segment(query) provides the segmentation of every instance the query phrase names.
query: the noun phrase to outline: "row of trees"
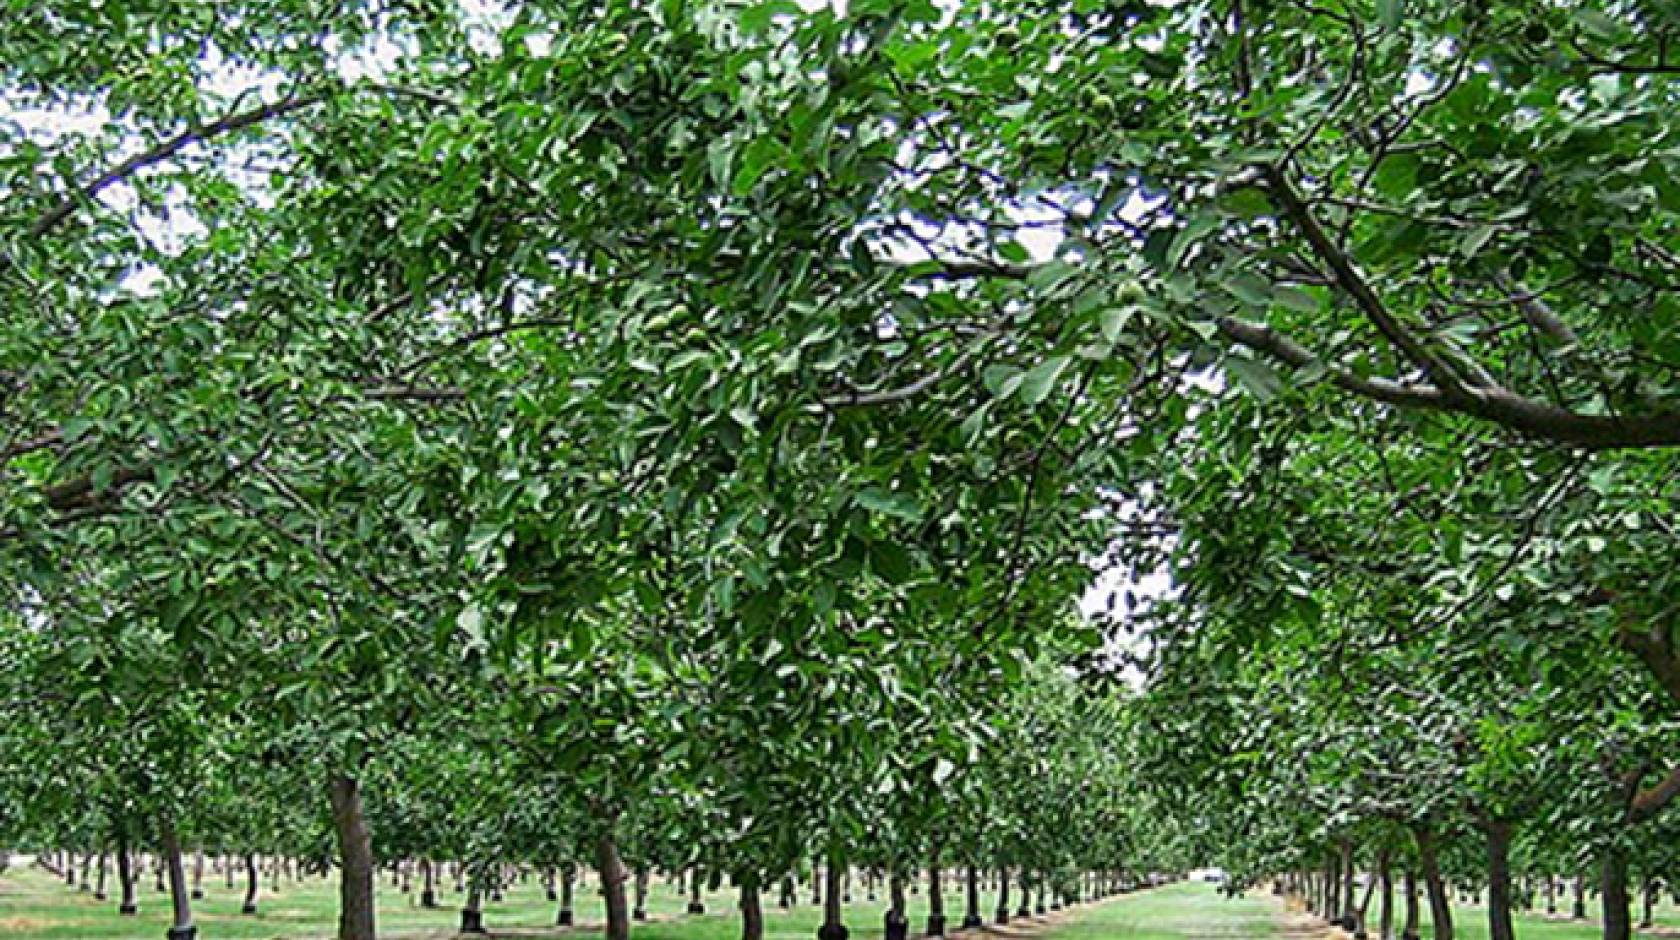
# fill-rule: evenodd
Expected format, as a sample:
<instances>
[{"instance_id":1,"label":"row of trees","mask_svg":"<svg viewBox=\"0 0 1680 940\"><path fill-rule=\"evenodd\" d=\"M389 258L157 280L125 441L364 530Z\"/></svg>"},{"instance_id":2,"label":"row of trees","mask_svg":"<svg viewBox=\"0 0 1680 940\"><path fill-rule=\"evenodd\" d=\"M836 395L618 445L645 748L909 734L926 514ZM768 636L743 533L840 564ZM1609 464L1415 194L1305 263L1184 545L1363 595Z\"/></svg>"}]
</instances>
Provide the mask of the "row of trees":
<instances>
[{"instance_id":1,"label":"row of trees","mask_svg":"<svg viewBox=\"0 0 1680 940\"><path fill-rule=\"evenodd\" d=\"M109 2L31 7L1 24L0 505L6 825L43 847L208 846L337 860L344 940L373 937L372 881L382 858L594 865L621 887L627 865L730 872L753 896L817 854L844 865L1129 868L1212 832L1237 871L1307 871L1344 841L1449 861L1479 833L1490 883L1581 871L1583 850L1614 877L1680 784L1660 750L1680 687L1672 513L1680 428L1672 9L1654 0L1488 6L1454 0L936 3L868 0L822 9L767 2L232 2L203 7ZM1107 637L1072 610L1097 558L1111 580L1167 572L1171 590L1107 603L1150 629L1149 694L1133 706L1090 692ZM189 898L178 890L177 935L191 933Z\"/></svg>"}]
</instances>

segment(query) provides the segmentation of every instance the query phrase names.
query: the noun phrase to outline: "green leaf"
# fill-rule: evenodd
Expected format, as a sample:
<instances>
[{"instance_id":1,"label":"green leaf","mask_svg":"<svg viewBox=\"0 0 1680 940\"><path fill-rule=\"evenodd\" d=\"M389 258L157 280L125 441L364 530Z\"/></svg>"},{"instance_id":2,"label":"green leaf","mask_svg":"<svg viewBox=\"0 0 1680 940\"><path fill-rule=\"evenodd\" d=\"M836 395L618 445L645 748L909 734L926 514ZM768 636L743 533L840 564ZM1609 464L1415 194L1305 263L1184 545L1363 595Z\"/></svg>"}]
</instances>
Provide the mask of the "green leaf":
<instances>
[{"instance_id":1,"label":"green leaf","mask_svg":"<svg viewBox=\"0 0 1680 940\"><path fill-rule=\"evenodd\" d=\"M922 513L922 506L912 495L896 492L891 492L875 487L870 487L858 492L855 497L856 502L869 511L892 516L912 522L920 521Z\"/></svg>"},{"instance_id":2,"label":"green leaf","mask_svg":"<svg viewBox=\"0 0 1680 940\"><path fill-rule=\"evenodd\" d=\"M1225 364L1227 373L1237 380L1240 385L1262 403L1270 401L1283 389L1283 384L1277 373L1270 365L1256 360L1238 356L1231 356L1226 359Z\"/></svg>"},{"instance_id":3,"label":"green leaf","mask_svg":"<svg viewBox=\"0 0 1680 940\"><path fill-rule=\"evenodd\" d=\"M1060 355L1051 357L1027 372L1021 383L1021 399L1024 404L1035 406L1043 402L1053 390L1061 374L1070 360L1068 356Z\"/></svg>"}]
</instances>

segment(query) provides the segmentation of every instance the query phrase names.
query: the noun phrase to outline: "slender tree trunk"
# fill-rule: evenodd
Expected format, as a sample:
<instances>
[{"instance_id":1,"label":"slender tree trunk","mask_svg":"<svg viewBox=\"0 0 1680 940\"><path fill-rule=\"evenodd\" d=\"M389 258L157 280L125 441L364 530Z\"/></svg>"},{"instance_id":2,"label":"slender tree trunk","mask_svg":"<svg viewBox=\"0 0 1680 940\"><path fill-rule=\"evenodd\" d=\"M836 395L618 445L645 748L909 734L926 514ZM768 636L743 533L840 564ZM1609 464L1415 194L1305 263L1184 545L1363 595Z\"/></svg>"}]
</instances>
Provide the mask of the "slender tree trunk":
<instances>
[{"instance_id":1,"label":"slender tree trunk","mask_svg":"<svg viewBox=\"0 0 1680 940\"><path fill-rule=\"evenodd\" d=\"M172 924L166 934L168 940L196 940L197 930L193 923L189 889L178 840L172 821L165 820L161 827L160 837L172 903Z\"/></svg>"},{"instance_id":2,"label":"slender tree trunk","mask_svg":"<svg viewBox=\"0 0 1680 940\"><path fill-rule=\"evenodd\" d=\"M1557 885L1555 875L1547 874L1545 878L1545 889L1546 911L1547 915L1555 915L1557 912L1556 901Z\"/></svg>"},{"instance_id":3,"label":"slender tree trunk","mask_svg":"<svg viewBox=\"0 0 1680 940\"><path fill-rule=\"evenodd\" d=\"M1642 929L1648 929L1654 925L1654 909L1657 891L1657 880L1650 875L1646 875L1642 883L1642 912L1640 922L1638 926Z\"/></svg>"},{"instance_id":4,"label":"slender tree trunk","mask_svg":"<svg viewBox=\"0 0 1680 940\"><path fill-rule=\"evenodd\" d=\"M358 781L340 773L329 780L329 794L341 865L338 940L376 940L374 891L376 874L370 832L364 817Z\"/></svg>"},{"instance_id":5,"label":"slender tree trunk","mask_svg":"<svg viewBox=\"0 0 1680 940\"><path fill-rule=\"evenodd\" d=\"M244 864L246 871L246 891L241 910L242 914L253 915L258 912L258 900L260 888L260 876L256 853L247 852L244 856Z\"/></svg>"},{"instance_id":6,"label":"slender tree trunk","mask_svg":"<svg viewBox=\"0 0 1680 940\"><path fill-rule=\"evenodd\" d=\"M1031 897L1031 886L1029 870L1024 864L1018 871L1017 886L1020 892L1020 900L1014 915L1019 919L1032 916Z\"/></svg>"},{"instance_id":7,"label":"slender tree trunk","mask_svg":"<svg viewBox=\"0 0 1680 940\"><path fill-rule=\"evenodd\" d=\"M817 933L818 940L848 940L849 931L843 923L842 900L842 886L843 870L838 851L831 848L825 869L825 876L823 906L823 922Z\"/></svg>"},{"instance_id":8,"label":"slender tree trunk","mask_svg":"<svg viewBox=\"0 0 1680 940\"><path fill-rule=\"evenodd\" d=\"M422 908L432 909L438 907L436 888L436 866L430 858L423 858L419 861L422 877L422 889L420 897L420 904Z\"/></svg>"},{"instance_id":9,"label":"slender tree trunk","mask_svg":"<svg viewBox=\"0 0 1680 940\"><path fill-rule=\"evenodd\" d=\"M1340 898L1341 923L1344 929L1352 931L1357 929L1357 912L1355 904L1355 863L1354 844L1349 840L1343 840L1341 847L1340 871L1342 879Z\"/></svg>"},{"instance_id":10,"label":"slender tree trunk","mask_svg":"<svg viewBox=\"0 0 1680 940\"><path fill-rule=\"evenodd\" d=\"M205 864L204 850L200 847L195 849L191 896L195 901L204 898L203 885L203 880Z\"/></svg>"},{"instance_id":11,"label":"slender tree trunk","mask_svg":"<svg viewBox=\"0 0 1680 940\"><path fill-rule=\"evenodd\" d=\"M822 885L821 866L818 858L813 858L811 870L811 902L813 906L820 905L822 901Z\"/></svg>"},{"instance_id":12,"label":"slender tree trunk","mask_svg":"<svg viewBox=\"0 0 1680 940\"><path fill-rule=\"evenodd\" d=\"M1627 884L1627 863L1625 855L1617 846L1606 847L1602 863L1601 888L1602 922L1602 940L1628 940L1631 936L1631 922Z\"/></svg>"},{"instance_id":13,"label":"slender tree trunk","mask_svg":"<svg viewBox=\"0 0 1680 940\"><path fill-rule=\"evenodd\" d=\"M999 925L1007 925L1010 919L1009 894L1010 879L1007 865L998 869L998 897L997 906L994 912L994 922Z\"/></svg>"},{"instance_id":14,"label":"slender tree trunk","mask_svg":"<svg viewBox=\"0 0 1680 940\"><path fill-rule=\"evenodd\" d=\"M134 862L125 838L119 835L116 860L120 886L121 898L119 904L119 914L123 916L133 916L137 914Z\"/></svg>"},{"instance_id":15,"label":"slender tree trunk","mask_svg":"<svg viewBox=\"0 0 1680 940\"><path fill-rule=\"evenodd\" d=\"M896 866L889 875L889 905L884 917L884 940L908 940L908 922L906 911L904 879Z\"/></svg>"},{"instance_id":16,"label":"slender tree trunk","mask_svg":"<svg viewBox=\"0 0 1680 940\"><path fill-rule=\"evenodd\" d=\"M1586 916L1585 893L1585 875L1577 874L1574 879L1573 888L1573 899L1572 918L1578 920L1584 920Z\"/></svg>"},{"instance_id":17,"label":"slender tree trunk","mask_svg":"<svg viewBox=\"0 0 1680 940\"><path fill-rule=\"evenodd\" d=\"M631 917L635 921L646 921L648 916L646 907L649 879L649 874L646 866L638 866L634 878L634 906Z\"/></svg>"},{"instance_id":18,"label":"slender tree trunk","mask_svg":"<svg viewBox=\"0 0 1680 940\"><path fill-rule=\"evenodd\" d=\"M929 911L925 933L929 937L943 937L945 933L946 920L945 916L942 877L942 873L937 855L930 860L928 871L929 879L928 902Z\"/></svg>"},{"instance_id":19,"label":"slender tree trunk","mask_svg":"<svg viewBox=\"0 0 1680 940\"><path fill-rule=\"evenodd\" d=\"M1440 874L1434 832L1428 825L1417 825L1413 830L1419 856L1419 863L1423 873L1431 911L1434 940L1453 940L1453 929L1450 899Z\"/></svg>"},{"instance_id":20,"label":"slender tree trunk","mask_svg":"<svg viewBox=\"0 0 1680 940\"><path fill-rule=\"evenodd\" d=\"M90 876L92 863L95 853L89 852L82 856L82 865L80 875L80 890L85 892L93 890Z\"/></svg>"},{"instance_id":21,"label":"slender tree trunk","mask_svg":"<svg viewBox=\"0 0 1680 940\"><path fill-rule=\"evenodd\" d=\"M605 940L628 940L630 932L630 922L625 886L627 875L611 831L601 834L596 843L596 864L605 905L606 919Z\"/></svg>"},{"instance_id":22,"label":"slender tree trunk","mask_svg":"<svg viewBox=\"0 0 1680 940\"><path fill-rule=\"evenodd\" d=\"M1501 819L1487 819L1483 823L1487 849L1489 940L1515 940L1512 916L1511 881L1509 854L1511 835L1511 822Z\"/></svg>"},{"instance_id":23,"label":"slender tree trunk","mask_svg":"<svg viewBox=\"0 0 1680 940\"><path fill-rule=\"evenodd\" d=\"M980 910L980 896L979 875L977 866L971 863L966 868L966 908L962 926L965 931L981 927L984 923Z\"/></svg>"},{"instance_id":24,"label":"slender tree trunk","mask_svg":"<svg viewBox=\"0 0 1680 940\"><path fill-rule=\"evenodd\" d=\"M761 940L764 936L764 920L757 873L749 871L739 875L737 879L739 886L739 908L741 915L741 940Z\"/></svg>"},{"instance_id":25,"label":"slender tree trunk","mask_svg":"<svg viewBox=\"0 0 1680 940\"><path fill-rule=\"evenodd\" d=\"M1363 898L1358 905L1354 916L1355 924L1355 940L1368 940L1368 932L1367 928L1369 907L1378 885L1379 879L1374 877L1368 881Z\"/></svg>"},{"instance_id":26,"label":"slender tree trunk","mask_svg":"<svg viewBox=\"0 0 1680 940\"><path fill-rule=\"evenodd\" d=\"M1405 919L1401 934L1402 940L1419 940L1420 922L1420 910L1418 885L1414 869L1408 866L1404 873Z\"/></svg>"},{"instance_id":27,"label":"slender tree trunk","mask_svg":"<svg viewBox=\"0 0 1680 940\"><path fill-rule=\"evenodd\" d=\"M690 899L686 909L688 914L705 914L705 906L702 895L704 887L704 879L696 868L690 872Z\"/></svg>"},{"instance_id":28,"label":"slender tree trunk","mask_svg":"<svg viewBox=\"0 0 1680 940\"><path fill-rule=\"evenodd\" d=\"M1379 913L1379 940L1394 940L1393 925L1393 911L1394 893L1389 851L1385 849L1378 855L1378 869L1377 876L1381 884L1381 891Z\"/></svg>"},{"instance_id":29,"label":"slender tree trunk","mask_svg":"<svg viewBox=\"0 0 1680 940\"><path fill-rule=\"evenodd\" d=\"M105 901L107 897L106 885L107 881L107 852L101 851L98 856L95 875L96 883L94 890L94 899L98 901Z\"/></svg>"}]
</instances>

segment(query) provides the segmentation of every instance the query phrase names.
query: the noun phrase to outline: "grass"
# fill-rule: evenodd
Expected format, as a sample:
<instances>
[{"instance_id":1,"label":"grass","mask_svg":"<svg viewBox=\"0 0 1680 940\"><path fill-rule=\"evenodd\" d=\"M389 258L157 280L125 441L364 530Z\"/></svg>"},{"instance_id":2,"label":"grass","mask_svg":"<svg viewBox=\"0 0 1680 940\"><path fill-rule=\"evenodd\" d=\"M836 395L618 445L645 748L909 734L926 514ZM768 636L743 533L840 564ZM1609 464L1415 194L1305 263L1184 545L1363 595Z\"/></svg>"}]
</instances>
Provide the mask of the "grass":
<instances>
[{"instance_id":1,"label":"grass","mask_svg":"<svg viewBox=\"0 0 1680 940\"><path fill-rule=\"evenodd\" d=\"M1230 900L1206 884L1187 882L1075 909L1052 928L998 931L998 940L1119 940L1320 940L1318 932L1286 926L1281 902L1261 891ZM139 917L118 917L114 901L95 902L89 893L71 890L39 868L16 867L0 875L0 936L49 940L162 940L168 921L168 897L153 890L150 877L141 881ZM337 924L336 882L314 878L262 895L258 916L239 915L242 893L206 876L206 898L194 906L202 940L288 940L292 938L331 938ZM651 889L648 908L655 921L632 926L635 940L736 940L735 895L728 889L707 896L708 916L685 916L686 898L678 895L673 885L656 883ZM485 905L485 923L492 930L527 935L538 930L555 937L594 938L602 914L593 887L580 886L576 904L579 926L571 931L546 931L557 911L535 879L508 891L503 902ZM453 938L461 899L446 883L439 899L447 907L426 911L382 877L377 890L381 936ZM798 907L785 913L774 906L774 891L766 899L766 940L813 940L820 912L809 904L809 888L801 888ZM1517 927L1522 940L1597 940L1596 922L1556 920L1535 914L1519 914ZM884 902L869 902L858 884L846 917L854 940L880 940ZM1487 940L1485 911L1477 905L1454 907L1459 940ZM960 884L947 885L947 915L953 928L963 915ZM912 930L919 932L926 918L926 891L909 896ZM996 897L987 891L982 898L982 911L989 915ZM1662 912L1680 920L1671 906Z\"/></svg>"}]
</instances>

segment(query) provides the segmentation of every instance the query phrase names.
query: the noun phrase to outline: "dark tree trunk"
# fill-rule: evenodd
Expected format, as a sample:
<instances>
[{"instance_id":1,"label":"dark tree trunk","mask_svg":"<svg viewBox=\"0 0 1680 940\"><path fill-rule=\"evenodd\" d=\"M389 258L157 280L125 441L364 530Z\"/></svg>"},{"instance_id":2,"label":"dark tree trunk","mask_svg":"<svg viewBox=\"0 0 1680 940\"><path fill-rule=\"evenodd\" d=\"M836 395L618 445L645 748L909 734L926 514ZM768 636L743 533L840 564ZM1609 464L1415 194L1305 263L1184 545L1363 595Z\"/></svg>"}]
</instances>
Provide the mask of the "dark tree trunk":
<instances>
[{"instance_id":1,"label":"dark tree trunk","mask_svg":"<svg viewBox=\"0 0 1680 940\"><path fill-rule=\"evenodd\" d=\"M1574 877L1573 890L1573 897L1572 918L1578 920L1586 919L1585 891L1585 876L1578 874Z\"/></svg>"},{"instance_id":2,"label":"dark tree trunk","mask_svg":"<svg viewBox=\"0 0 1680 940\"><path fill-rule=\"evenodd\" d=\"M234 857L230 855L224 855L221 860L222 869L224 877L224 886L227 890L231 891L235 886Z\"/></svg>"},{"instance_id":3,"label":"dark tree trunk","mask_svg":"<svg viewBox=\"0 0 1680 940\"><path fill-rule=\"evenodd\" d=\"M1355 912L1355 929L1354 933L1356 940L1368 940L1368 931L1367 927L1369 907L1379 882L1378 878L1373 877L1368 881L1364 895Z\"/></svg>"},{"instance_id":4,"label":"dark tree trunk","mask_svg":"<svg viewBox=\"0 0 1680 940\"><path fill-rule=\"evenodd\" d=\"M962 924L963 930L969 930L981 927L983 923L980 908L979 874L976 865L970 864L966 868L966 905L965 914Z\"/></svg>"},{"instance_id":5,"label":"dark tree trunk","mask_svg":"<svg viewBox=\"0 0 1680 940\"><path fill-rule=\"evenodd\" d=\"M889 876L889 905L884 917L884 940L908 940L908 925L903 877L895 867Z\"/></svg>"},{"instance_id":6,"label":"dark tree trunk","mask_svg":"<svg viewBox=\"0 0 1680 940\"><path fill-rule=\"evenodd\" d=\"M756 872L747 872L737 877L739 888L739 907L741 915L741 940L762 940L764 933L764 917L759 887L759 879Z\"/></svg>"},{"instance_id":7,"label":"dark tree trunk","mask_svg":"<svg viewBox=\"0 0 1680 940\"><path fill-rule=\"evenodd\" d=\"M925 933L929 937L944 937L946 922L944 908L942 874L938 859L934 857L929 866L929 888L928 899L929 911Z\"/></svg>"},{"instance_id":8,"label":"dark tree trunk","mask_svg":"<svg viewBox=\"0 0 1680 940\"><path fill-rule=\"evenodd\" d=\"M822 890L821 867L818 859L813 858L811 872L811 902L813 906L822 904Z\"/></svg>"},{"instance_id":9,"label":"dark tree trunk","mask_svg":"<svg viewBox=\"0 0 1680 940\"><path fill-rule=\"evenodd\" d=\"M247 886L241 912L248 915L256 914L258 910L257 905L260 887L260 876L255 853L246 853L243 858L247 876Z\"/></svg>"},{"instance_id":10,"label":"dark tree trunk","mask_svg":"<svg viewBox=\"0 0 1680 940\"><path fill-rule=\"evenodd\" d=\"M1546 875L1545 889L1546 909L1547 915L1555 915L1557 912L1556 902L1557 886L1556 877L1550 874Z\"/></svg>"},{"instance_id":11,"label":"dark tree trunk","mask_svg":"<svg viewBox=\"0 0 1680 940\"><path fill-rule=\"evenodd\" d=\"M1026 866L1022 866L1018 873L1017 886L1020 892L1020 900L1014 915L1018 918L1028 918L1032 915L1031 898L1031 885L1029 872Z\"/></svg>"},{"instance_id":12,"label":"dark tree trunk","mask_svg":"<svg viewBox=\"0 0 1680 940\"><path fill-rule=\"evenodd\" d=\"M329 780L329 794L341 865L338 940L376 940L374 891L376 874L370 832L364 816L358 781L340 773Z\"/></svg>"},{"instance_id":13,"label":"dark tree trunk","mask_svg":"<svg viewBox=\"0 0 1680 940\"><path fill-rule=\"evenodd\" d=\"M1378 855L1378 869L1377 876L1380 881L1381 891L1379 913L1379 940L1394 940L1393 927L1393 909L1394 893L1389 851L1385 849Z\"/></svg>"},{"instance_id":14,"label":"dark tree trunk","mask_svg":"<svg viewBox=\"0 0 1680 940\"><path fill-rule=\"evenodd\" d=\"M108 861L106 852L102 851L98 856L95 876L96 884L94 891L94 899L98 901L104 901L108 898L106 889Z\"/></svg>"},{"instance_id":15,"label":"dark tree trunk","mask_svg":"<svg viewBox=\"0 0 1680 940\"><path fill-rule=\"evenodd\" d=\"M430 858L423 858L419 861L422 877L422 889L420 897L420 907L428 909L434 909L438 907L436 888L436 867Z\"/></svg>"},{"instance_id":16,"label":"dark tree trunk","mask_svg":"<svg viewBox=\"0 0 1680 940\"><path fill-rule=\"evenodd\" d=\"M195 850L191 897L195 900L202 899L204 895L203 888L203 879L205 864L204 850L200 847Z\"/></svg>"},{"instance_id":17,"label":"dark tree trunk","mask_svg":"<svg viewBox=\"0 0 1680 940\"><path fill-rule=\"evenodd\" d=\"M686 909L688 914L705 914L705 905L701 895L704 888L704 880L697 869L690 872L690 899Z\"/></svg>"},{"instance_id":18,"label":"dark tree trunk","mask_svg":"<svg viewBox=\"0 0 1680 940\"><path fill-rule=\"evenodd\" d=\"M1418 825L1413 830L1430 905L1434 940L1453 940L1453 929L1450 899L1440 873L1434 834L1429 825Z\"/></svg>"},{"instance_id":19,"label":"dark tree trunk","mask_svg":"<svg viewBox=\"0 0 1680 940\"><path fill-rule=\"evenodd\" d=\"M576 867L574 863L568 862L562 866L560 907L556 919L556 926L571 926L575 923L574 900L576 877Z\"/></svg>"},{"instance_id":20,"label":"dark tree trunk","mask_svg":"<svg viewBox=\"0 0 1680 940\"><path fill-rule=\"evenodd\" d=\"M823 907L823 920L817 934L818 940L848 940L849 931L843 923L842 904L842 890L843 866L840 862L837 852L831 852L825 868L825 877Z\"/></svg>"},{"instance_id":21,"label":"dark tree trunk","mask_svg":"<svg viewBox=\"0 0 1680 940\"><path fill-rule=\"evenodd\" d=\"M1405 915L1401 934L1402 940L1419 940L1420 932L1420 910L1418 885L1414 868L1408 867L1404 874Z\"/></svg>"},{"instance_id":22,"label":"dark tree trunk","mask_svg":"<svg viewBox=\"0 0 1680 940\"><path fill-rule=\"evenodd\" d=\"M634 908L632 912L632 919L636 921L647 921L646 903L649 879L648 869L644 866L640 866L636 869L634 884Z\"/></svg>"},{"instance_id":23,"label":"dark tree trunk","mask_svg":"<svg viewBox=\"0 0 1680 940\"><path fill-rule=\"evenodd\" d=\"M613 836L610 831L598 837L596 845L596 865L600 880L607 920L604 936L608 940L629 940L630 924L625 885L627 878L624 866Z\"/></svg>"},{"instance_id":24,"label":"dark tree trunk","mask_svg":"<svg viewBox=\"0 0 1680 940\"><path fill-rule=\"evenodd\" d=\"M781 909L790 909L795 906L797 889L793 875L785 875L780 881L780 887L778 904Z\"/></svg>"},{"instance_id":25,"label":"dark tree trunk","mask_svg":"<svg viewBox=\"0 0 1680 940\"><path fill-rule=\"evenodd\" d=\"M1500 819L1487 819L1483 823L1487 849L1489 940L1515 940L1512 916L1511 879L1509 860L1511 825L1509 821Z\"/></svg>"},{"instance_id":26,"label":"dark tree trunk","mask_svg":"<svg viewBox=\"0 0 1680 940\"><path fill-rule=\"evenodd\" d=\"M1642 883L1642 910L1640 922L1638 926L1643 929L1652 927L1654 923L1654 909L1657 891L1657 881L1647 874Z\"/></svg>"},{"instance_id":27,"label":"dark tree trunk","mask_svg":"<svg viewBox=\"0 0 1680 940\"><path fill-rule=\"evenodd\" d=\"M1603 859L1601 879L1602 935L1603 940L1628 940L1631 936L1631 922L1627 884L1627 864L1626 857L1619 848L1612 846L1606 849Z\"/></svg>"},{"instance_id":28,"label":"dark tree trunk","mask_svg":"<svg viewBox=\"0 0 1680 940\"><path fill-rule=\"evenodd\" d=\"M1354 931L1358 929L1355 901L1355 867L1354 846L1351 841L1343 841L1341 848L1340 871L1342 882L1340 888L1340 900L1341 924L1344 929Z\"/></svg>"},{"instance_id":29,"label":"dark tree trunk","mask_svg":"<svg viewBox=\"0 0 1680 940\"><path fill-rule=\"evenodd\" d=\"M125 916L133 916L137 914L134 862L125 838L119 836L116 857L121 896L119 906L119 914Z\"/></svg>"},{"instance_id":30,"label":"dark tree trunk","mask_svg":"<svg viewBox=\"0 0 1680 940\"><path fill-rule=\"evenodd\" d=\"M192 917L190 894L178 839L172 822L166 821L162 824L160 834L172 905L172 924L165 935L169 940L195 940L197 933Z\"/></svg>"},{"instance_id":31,"label":"dark tree trunk","mask_svg":"<svg viewBox=\"0 0 1680 940\"><path fill-rule=\"evenodd\" d=\"M92 890L91 879L91 867L94 856L90 851L83 856L80 877L80 890L85 892Z\"/></svg>"},{"instance_id":32,"label":"dark tree trunk","mask_svg":"<svg viewBox=\"0 0 1680 940\"><path fill-rule=\"evenodd\" d=\"M1008 867L1004 866L998 870L998 899L996 908L994 912L994 923L1001 925L1008 925L1010 919L1009 896L1009 887L1010 881Z\"/></svg>"},{"instance_id":33,"label":"dark tree trunk","mask_svg":"<svg viewBox=\"0 0 1680 940\"><path fill-rule=\"evenodd\" d=\"M487 933L484 926L481 904L481 890L477 878L474 878L461 912L460 933L481 934Z\"/></svg>"}]
</instances>

